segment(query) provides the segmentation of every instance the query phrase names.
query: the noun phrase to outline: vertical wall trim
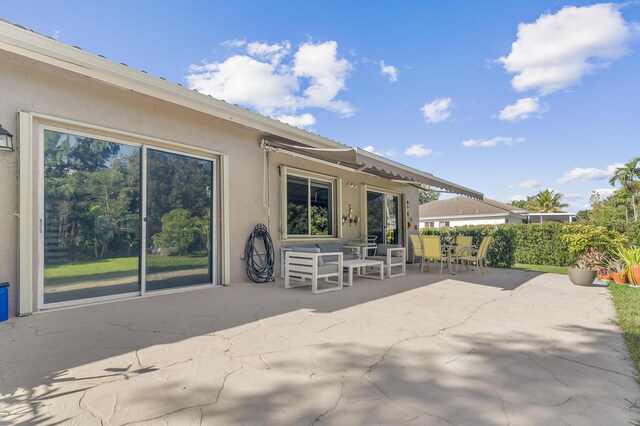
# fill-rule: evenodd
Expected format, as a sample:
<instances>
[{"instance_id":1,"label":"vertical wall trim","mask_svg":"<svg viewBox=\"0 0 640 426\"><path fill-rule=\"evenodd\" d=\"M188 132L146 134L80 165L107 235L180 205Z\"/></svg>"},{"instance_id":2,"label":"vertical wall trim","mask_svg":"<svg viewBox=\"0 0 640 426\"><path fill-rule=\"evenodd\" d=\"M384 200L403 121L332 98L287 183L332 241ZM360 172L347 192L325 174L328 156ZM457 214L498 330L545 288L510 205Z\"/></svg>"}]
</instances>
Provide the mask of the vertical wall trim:
<instances>
[{"instance_id":1,"label":"vertical wall trim","mask_svg":"<svg viewBox=\"0 0 640 426\"><path fill-rule=\"evenodd\" d=\"M279 228L281 241L287 239L288 235L287 230L287 175L288 171L287 166L281 164L280 169L280 230Z\"/></svg>"},{"instance_id":2,"label":"vertical wall trim","mask_svg":"<svg viewBox=\"0 0 640 426\"><path fill-rule=\"evenodd\" d=\"M343 237L343 231L342 216L344 209L342 202L342 179L337 177L336 182L336 190L335 201L336 205L334 217L334 223L337 230L336 234L337 238L342 239Z\"/></svg>"},{"instance_id":3,"label":"vertical wall trim","mask_svg":"<svg viewBox=\"0 0 640 426\"><path fill-rule=\"evenodd\" d=\"M34 209L33 202L34 186L33 165L34 147L32 134L33 130L33 122L31 114L20 111L19 116L18 142L19 164L19 215L19 254L18 315L28 315L33 313L33 267L35 263L33 248L33 219Z\"/></svg>"},{"instance_id":4,"label":"vertical wall trim","mask_svg":"<svg viewBox=\"0 0 640 426\"><path fill-rule=\"evenodd\" d=\"M225 154L220 155L221 171L221 225L222 251L221 255L222 261L221 267L222 269L221 273L222 285L229 285L231 280L230 243L230 216L229 171L229 156Z\"/></svg>"}]
</instances>

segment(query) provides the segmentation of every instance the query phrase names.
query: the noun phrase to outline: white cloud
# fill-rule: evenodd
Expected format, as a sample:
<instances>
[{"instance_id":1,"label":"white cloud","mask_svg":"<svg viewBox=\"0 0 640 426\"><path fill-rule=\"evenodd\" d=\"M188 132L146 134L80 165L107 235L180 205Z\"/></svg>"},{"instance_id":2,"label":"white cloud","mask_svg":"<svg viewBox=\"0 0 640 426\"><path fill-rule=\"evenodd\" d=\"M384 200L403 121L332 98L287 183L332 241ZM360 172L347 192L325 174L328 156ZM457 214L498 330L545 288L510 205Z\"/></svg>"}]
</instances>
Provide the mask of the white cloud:
<instances>
[{"instance_id":1,"label":"white cloud","mask_svg":"<svg viewBox=\"0 0 640 426\"><path fill-rule=\"evenodd\" d=\"M280 44L270 44L258 42L252 42L247 44L247 53L252 56L268 61L273 64L279 64L286 55L290 54L291 48L290 42L286 40Z\"/></svg>"},{"instance_id":2,"label":"white cloud","mask_svg":"<svg viewBox=\"0 0 640 426\"><path fill-rule=\"evenodd\" d=\"M600 189L594 189L592 192L597 194L605 198L610 196L617 190L614 188L604 188Z\"/></svg>"},{"instance_id":3,"label":"white cloud","mask_svg":"<svg viewBox=\"0 0 640 426\"><path fill-rule=\"evenodd\" d=\"M497 137L490 139L480 139L476 140L472 139L466 140L462 142L462 145L467 148L482 147L495 147L499 144L502 143L506 145L511 145L514 143L520 143L525 141L525 137L512 138L514 137Z\"/></svg>"},{"instance_id":4,"label":"white cloud","mask_svg":"<svg viewBox=\"0 0 640 426\"><path fill-rule=\"evenodd\" d=\"M586 168L576 167L569 171L564 173L564 175L556 181L562 184L577 180L580 181L587 181L607 178L613 175L616 169L624 165L620 163L615 163L611 165L608 165L605 169L593 168Z\"/></svg>"},{"instance_id":5,"label":"white cloud","mask_svg":"<svg viewBox=\"0 0 640 426\"><path fill-rule=\"evenodd\" d=\"M352 68L351 62L337 56L338 44L334 41L315 44L310 41L301 45L293 53L289 41L272 44L260 42L247 42L243 40L230 40L223 43L228 48L244 49L244 54L236 54L221 62L191 65L189 69L190 73L185 78L189 87L198 91L232 103L250 107L261 113L273 116L296 125L306 126L316 119L310 114L296 114L301 110L311 107L320 108L336 112L345 117L353 115L356 109L346 101L336 99L345 86L345 82Z\"/></svg>"},{"instance_id":6,"label":"white cloud","mask_svg":"<svg viewBox=\"0 0 640 426\"><path fill-rule=\"evenodd\" d=\"M222 45L228 48L236 48L245 46L247 44L246 40L242 39L230 39L232 40L227 40L222 42L221 45Z\"/></svg>"},{"instance_id":7,"label":"white cloud","mask_svg":"<svg viewBox=\"0 0 640 426\"><path fill-rule=\"evenodd\" d=\"M275 117L279 121L298 127L307 127L311 126L317 122L315 118L312 114L307 113L299 115L282 115Z\"/></svg>"},{"instance_id":8,"label":"white cloud","mask_svg":"<svg viewBox=\"0 0 640 426\"><path fill-rule=\"evenodd\" d=\"M512 202L515 201L526 200L527 198L527 196L518 194L519 195L514 195L508 198L508 200Z\"/></svg>"},{"instance_id":9,"label":"white cloud","mask_svg":"<svg viewBox=\"0 0 640 426\"><path fill-rule=\"evenodd\" d=\"M421 110L427 122L434 123L442 122L451 116L452 99L450 97L437 99L433 101L424 105Z\"/></svg>"},{"instance_id":10,"label":"white cloud","mask_svg":"<svg viewBox=\"0 0 640 426\"><path fill-rule=\"evenodd\" d=\"M267 114L272 114L277 111L295 111L299 102L295 94L298 89L298 82L296 78L289 74L280 73L275 65L259 61L247 56L235 55L223 62L190 67L191 74L187 78L189 87L198 91L232 103L252 106L260 112Z\"/></svg>"},{"instance_id":11,"label":"white cloud","mask_svg":"<svg viewBox=\"0 0 640 426\"><path fill-rule=\"evenodd\" d=\"M580 200L585 198L582 195L578 194L566 194L568 195L563 195L563 200L568 202Z\"/></svg>"},{"instance_id":12,"label":"white cloud","mask_svg":"<svg viewBox=\"0 0 640 426\"><path fill-rule=\"evenodd\" d=\"M520 188L529 189L534 188L540 186L541 182L539 180L535 179L529 179L519 183L517 186Z\"/></svg>"},{"instance_id":13,"label":"white cloud","mask_svg":"<svg viewBox=\"0 0 640 426\"><path fill-rule=\"evenodd\" d=\"M384 151L380 152L376 150L373 146L370 145L363 148L362 149L366 151L380 156L387 157L392 157L397 153L396 149L391 149Z\"/></svg>"},{"instance_id":14,"label":"white cloud","mask_svg":"<svg viewBox=\"0 0 640 426\"><path fill-rule=\"evenodd\" d=\"M293 71L296 76L310 78L310 83L304 92L305 98L301 101L301 105L307 107L318 107L328 109L339 113L344 116L352 116L356 110L347 102L333 99L338 95L339 91L345 88L345 81L352 68L351 63L343 58L338 60L337 53L337 44L334 40L319 44L305 43L301 45L295 55Z\"/></svg>"},{"instance_id":15,"label":"white cloud","mask_svg":"<svg viewBox=\"0 0 640 426\"><path fill-rule=\"evenodd\" d=\"M539 98L535 97L520 98L513 104L507 106L500 111L499 116L499 120L514 121L524 120L528 118L533 114L540 115L548 110L548 106L539 104Z\"/></svg>"},{"instance_id":16,"label":"white cloud","mask_svg":"<svg viewBox=\"0 0 640 426\"><path fill-rule=\"evenodd\" d=\"M379 64L381 69L382 74L387 76L388 77L390 82L396 82L398 79L398 69L395 67L391 65L385 65L384 61L382 59Z\"/></svg>"},{"instance_id":17,"label":"white cloud","mask_svg":"<svg viewBox=\"0 0 640 426\"><path fill-rule=\"evenodd\" d=\"M512 45L509 55L498 59L507 72L515 74L511 82L516 91L536 90L543 94L548 94L579 83L582 77L607 66L627 52L627 44L637 31L637 27L624 21L619 11L620 5L603 3L582 7L567 6L554 14L550 13L543 14L534 23L522 23L518 25L517 39Z\"/></svg>"},{"instance_id":18,"label":"white cloud","mask_svg":"<svg viewBox=\"0 0 640 426\"><path fill-rule=\"evenodd\" d=\"M432 154L434 150L426 148L421 144L414 144L405 150L404 154L409 156L422 157L428 156Z\"/></svg>"}]
</instances>

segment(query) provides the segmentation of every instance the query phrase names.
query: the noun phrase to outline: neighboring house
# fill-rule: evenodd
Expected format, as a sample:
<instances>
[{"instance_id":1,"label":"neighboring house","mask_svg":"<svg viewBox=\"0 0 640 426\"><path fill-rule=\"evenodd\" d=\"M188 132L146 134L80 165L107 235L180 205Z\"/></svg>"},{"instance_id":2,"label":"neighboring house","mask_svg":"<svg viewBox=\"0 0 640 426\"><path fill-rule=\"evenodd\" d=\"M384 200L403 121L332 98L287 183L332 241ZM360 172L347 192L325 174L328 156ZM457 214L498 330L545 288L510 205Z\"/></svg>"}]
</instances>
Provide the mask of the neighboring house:
<instances>
[{"instance_id":1,"label":"neighboring house","mask_svg":"<svg viewBox=\"0 0 640 426\"><path fill-rule=\"evenodd\" d=\"M369 234L407 246L409 232L417 232L418 188L426 185L481 199L481 193L367 152L350 147L166 81L0 20L0 124L13 135L16 151L0 151L0 239L4 245L0 261L0 281L9 281L10 314L26 315L47 309L246 281L243 245L256 224L265 223L273 238L278 266L281 246L322 241L342 242ZM221 292L219 297L231 297L231 293Z\"/></svg>"},{"instance_id":2,"label":"neighboring house","mask_svg":"<svg viewBox=\"0 0 640 426\"><path fill-rule=\"evenodd\" d=\"M575 222L579 220L577 214L574 213L557 212L553 213L526 213L527 223L557 222Z\"/></svg>"},{"instance_id":3,"label":"neighboring house","mask_svg":"<svg viewBox=\"0 0 640 426\"><path fill-rule=\"evenodd\" d=\"M419 225L420 229L427 227L437 228L448 226L481 225L495 225L509 223L527 223L526 211L508 204L503 203L485 198L482 201L463 196L452 198L432 201L419 206Z\"/></svg>"}]
</instances>

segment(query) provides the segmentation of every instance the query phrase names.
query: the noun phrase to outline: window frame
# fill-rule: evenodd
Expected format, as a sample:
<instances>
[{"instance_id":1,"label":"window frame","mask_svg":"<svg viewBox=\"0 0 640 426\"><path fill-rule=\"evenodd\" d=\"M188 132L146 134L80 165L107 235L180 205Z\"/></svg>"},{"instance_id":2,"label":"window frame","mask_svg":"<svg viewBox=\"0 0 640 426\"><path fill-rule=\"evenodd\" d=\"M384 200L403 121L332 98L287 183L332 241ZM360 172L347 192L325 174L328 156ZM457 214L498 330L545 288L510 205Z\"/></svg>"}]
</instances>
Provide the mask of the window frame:
<instances>
[{"instance_id":1,"label":"window frame","mask_svg":"<svg viewBox=\"0 0 640 426\"><path fill-rule=\"evenodd\" d=\"M283 240L310 240L319 239L323 240L330 239L338 239L342 237L342 230L338 223L339 211L338 206L341 205L341 191L342 183L339 177L333 176L302 170L282 165L280 166L281 182L281 228L280 230ZM331 193L330 197L332 205L331 214L331 227L332 233L328 235L315 235L311 234L311 200L309 192L307 195L307 212L308 234L288 234L288 180L289 176L306 179L308 183L308 192L311 187L311 180L329 184Z\"/></svg>"},{"instance_id":2,"label":"window frame","mask_svg":"<svg viewBox=\"0 0 640 426\"><path fill-rule=\"evenodd\" d=\"M213 282L203 285L214 285L227 284L229 280L230 258L228 201L229 197L228 166L228 154L216 151L143 135L39 113L19 111L19 127L22 138L20 166L21 193L33 193L33 197L20 197L20 230L29 230L21 233L19 240L19 261L20 278L18 284L19 303L18 308L19 315L27 315L34 312L51 310L73 306L85 306L115 300L171 293L201 288L200 285L141 294L136 292L130 294L82 299L75 301L44 303L43 297L44 281L44 242L40 224L44 224L44 131L48 130L101 140L139 148L144 151L147 147L214 162L213 188L219 200L212 204L213 227L212 232L212 249L217 253L212 256L218 259L211 264ZM146 160L144 154L141 163L141 174Z\"/></svg>"},{"instance_id":3,"label":"window frame","mask_svg":"<svg viewBox=\"0 0 640 426\"><path fill-rule=\"evenodd\" d=\"M407 194L393 189L370 185L362 185L360 195L362 209L361 207L362 218L361 223L361 235L369 235L368 224L367 192L374 192L386 195L398 196L398 229L399 233L398 242L403 247L408 247L408 243L409 233L407 229L407 218L408 214L407 209Z\"/></svg>"}]
</instances>

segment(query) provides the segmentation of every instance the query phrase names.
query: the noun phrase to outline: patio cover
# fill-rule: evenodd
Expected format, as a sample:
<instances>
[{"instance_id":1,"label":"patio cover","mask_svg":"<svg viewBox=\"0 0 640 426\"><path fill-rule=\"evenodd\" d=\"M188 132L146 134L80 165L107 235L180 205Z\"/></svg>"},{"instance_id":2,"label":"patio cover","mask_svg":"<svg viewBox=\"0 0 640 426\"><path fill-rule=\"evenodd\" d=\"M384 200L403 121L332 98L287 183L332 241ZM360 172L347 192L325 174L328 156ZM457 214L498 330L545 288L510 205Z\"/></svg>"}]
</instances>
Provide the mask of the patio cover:
<instances>
[{"instance_id":1,"label":"patio cover","mask_svg":"<svg viewBox=\"0 0 640 426\"><path fill-rule=\"evenodd\" d=\"M261 144L263 148L296 156L303 156L350 169L357 172L363 172L380 177L413 185L425 189L434 187L445 191L467 196L479 200L483 200L483 194L432 175L387 159L361 149L349 147L345 145L337 144L335 148L323 147L316 147L288 140L284 141L271 137L263 139Z\"/></svg>"}]
</instances>

